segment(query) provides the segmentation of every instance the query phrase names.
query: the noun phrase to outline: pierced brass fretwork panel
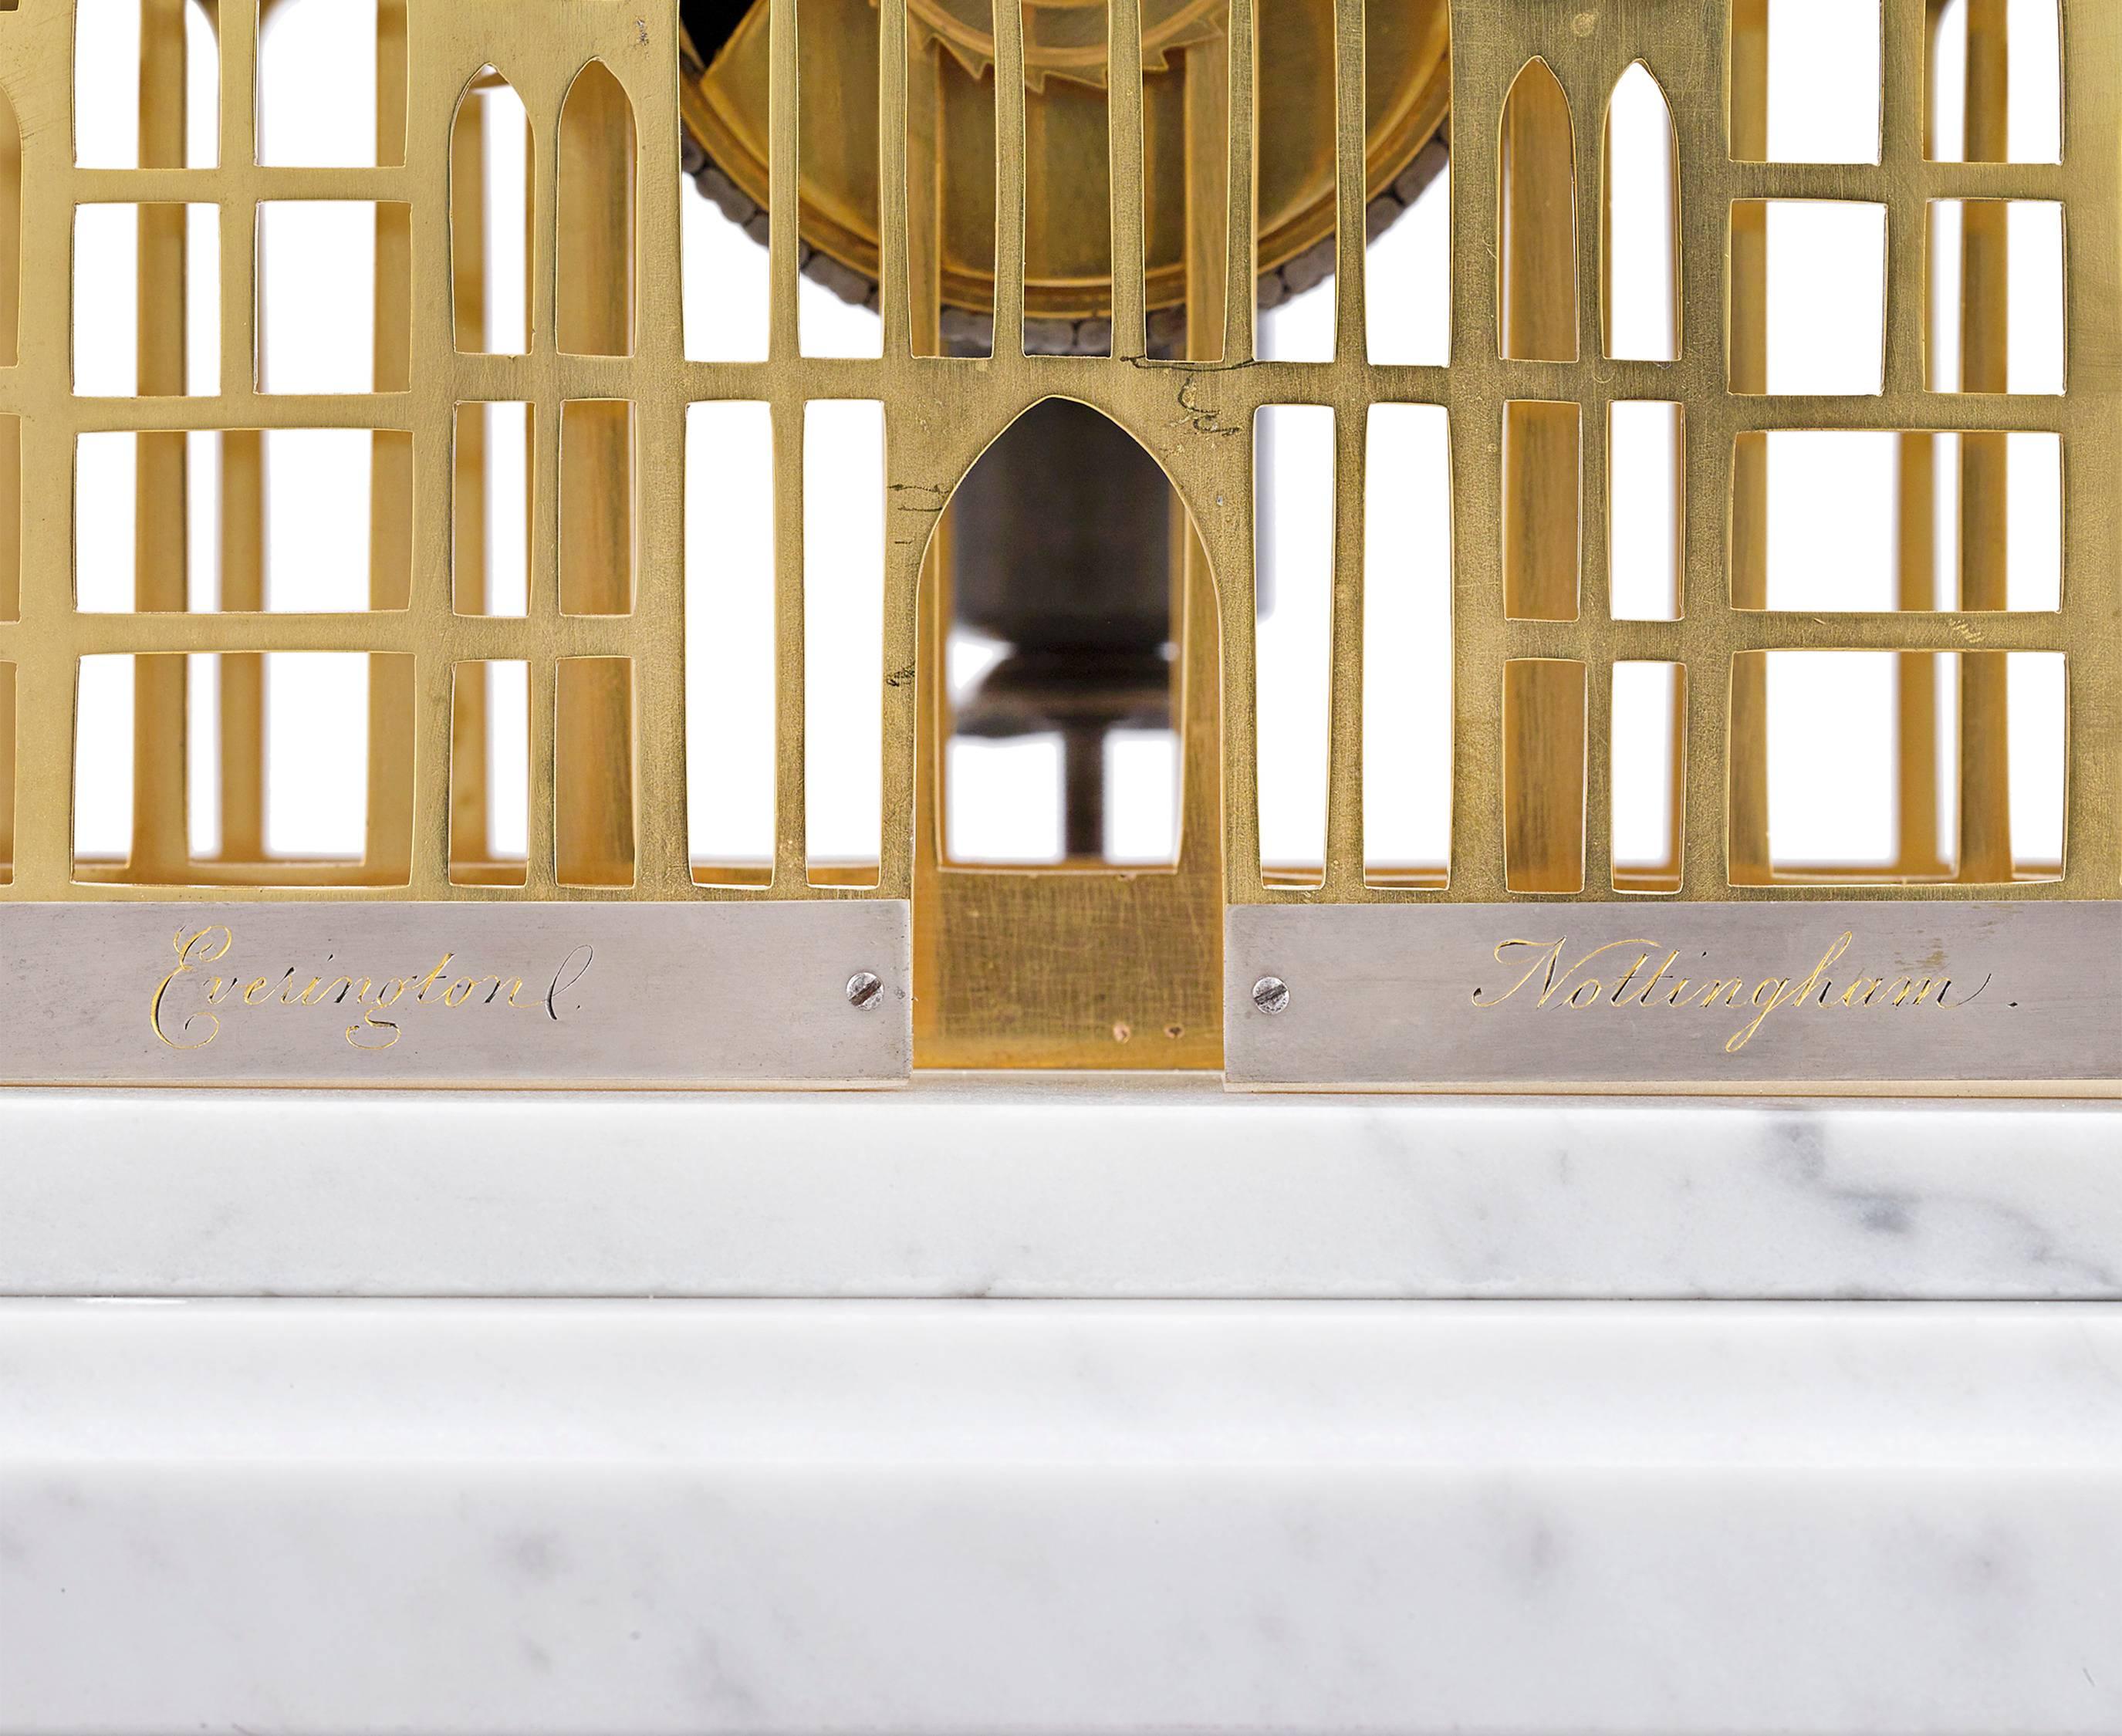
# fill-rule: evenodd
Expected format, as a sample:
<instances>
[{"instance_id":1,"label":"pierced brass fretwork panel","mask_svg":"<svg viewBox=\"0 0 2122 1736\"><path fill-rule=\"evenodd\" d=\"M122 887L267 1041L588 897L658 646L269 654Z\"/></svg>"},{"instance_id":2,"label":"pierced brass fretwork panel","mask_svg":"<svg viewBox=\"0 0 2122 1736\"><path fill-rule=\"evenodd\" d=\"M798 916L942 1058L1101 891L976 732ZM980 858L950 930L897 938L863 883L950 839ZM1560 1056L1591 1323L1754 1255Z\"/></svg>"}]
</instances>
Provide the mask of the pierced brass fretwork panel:
<instances>
[{"instance_id":1,"label":"pierced brass fretwork panel","mask_svg":"<svg viewBox=\"0 0 2122 1736\"><path fill-rule=\"evenodd\" d=\"M2060 5L2064 119L2061 161L2015 163L2003 156L2003 0L1970 0L1966 161L1936 161L1927 134L1936 21L1929 0L1884 0L1877 161L1820 165L1768 158L1769 0L1451 0L1450 361L1434 366L1373 364L1367 344L1367 217L1383 164L1367 130L1366 45L1430 10L1417 0L1233 0L1168 48L1188 81L1184 264L1188 351L1152 356L1141 0L1109 0L1110 356L1026 354L1027 91L1022 16L994 13L993 356L947 357L937 340L944 270L938 237L935 44L904 0L881 0L874 80L859 105L880 115L875 260L883 352L875 360L806 356L799 345L798 289L810 237L774 222L768 357L762 363L686 359L681 315L680 181L688 102L698 104L677 0L380 0L377 166L260 166L255 94L260 0L216 0L216 167L185 167L185 0L142 0L141 167L75 162L72 0L28 0L0 13L0 901L911 901L922 992L979 979L1017 1024L998 1028L970 999L914 1015L930 1057L954 1062L1215 1066L1223 1020L1219 931L1225 906L2110 899L2122 893L2122 585L2114 422L2122 366L2122 37L2101 0ZM1184 649L1188 823L1178 870L1159 880L1146 928L1122 880L1049 898L998 876L988 896L931 878L942 872L921 765L937 628L923 616L923 563L956 484L1032 405L1063 396L1109 416L1163 468L1190 520L1180 616L1204 629ZM688 856L684 591L685 414L707 400L772 407L776 768L774 848L756 875L697 876ZM1382 404L1434 405L1448 413L1453 520L1451 820L1448 870L1366 876L1363 714L1367 412ZM886 425L881 830L876 877L815 869L805 825L804 432L806 405L876 400ZM1920 800L1905 803L1898 859L1883 869L1815 872L1773 860L1767 834L1767 656L1783 650L1902 654L1905 760L1936 755L1930 653L1957 653L1957 845L1943 856ZM1263 870L1257 819L1254 422L1264 407L1324 405L1335 416L1333 612L1324 877L1316 886ZM1790 430L1898 435L1912 461L1940 434L1960 450L1961 562L1954 605L1902 613L1774 608L1765 580L1766 437ZM1255 341L1260 188L1255 48L1269 9L1304 9L1331 41L1335 359L1262 360ZM290 863L265 848L259 659L269 653L340 652L370 658L367 838L358 861ZM1770 212L1779 202L1854 202L1883 208L1883 359L1876 390L1776 391L1769 366ZM282 202L361 202L374 209L374 358L368 390L269 391L261 374L259 212ZM367 609L301 615L266 611L257 552L260 441L278 430L349 430L372 435L370 584ZM1617 84L1639 62L1669 105L1673 138L1677 357L1615 360L1606 109ZM528 340L522 354L484 353L466 297L479 226L454 172L475 141L463 104L498 72L529 118ZM1674 620L1615 619L1607 534L1612 406L1637 399L1681 407L1680 608ZM468 517L465 406L527 406L531 522L525 612L499 615L465 592L455 553ZM1625 661L1677 664L1676 858L1647 875L1615 860L1611 674ZM2015 861L2010 843L2004 656L2059 651L2067 660L2066 807L2059 862ZM72 371L73 245L82 212L139 207L138 387L133 396L81 394ZM78 687L83 658L136 657L131 849L121 860L77 859L72 815ZM2059 204L2066 241L2064 390L2012 391L2003 201ZM483 662L527 666L530 742L527 862L502 872L483 853L483 772L456 750L477 736L480 703L459 673ZM2002 544L2002 442L2012 433L2057 436L2064 506L2060 606L2009 608L1993 553ZM76 469L85 436L138 435L138 553L130 611L79 606ZM793 212L801 174L797 0L769 0L765 205ZM186 833L186 657L217 654L222 844L211 858ZM222 435L218 609L187 609L184 539L185 435ZM185 207L218 212L218 379L185 392ZM1959 390L1937 390L1928 288L1937 201L1969 201L1953 245L1961 283ZM955 942L939 912L1027 926ZM993 992L1012 959L1034 960L1039 992ZM1139 1008L1099 992L1123 973Z\"/></svg>"}]
</instances>

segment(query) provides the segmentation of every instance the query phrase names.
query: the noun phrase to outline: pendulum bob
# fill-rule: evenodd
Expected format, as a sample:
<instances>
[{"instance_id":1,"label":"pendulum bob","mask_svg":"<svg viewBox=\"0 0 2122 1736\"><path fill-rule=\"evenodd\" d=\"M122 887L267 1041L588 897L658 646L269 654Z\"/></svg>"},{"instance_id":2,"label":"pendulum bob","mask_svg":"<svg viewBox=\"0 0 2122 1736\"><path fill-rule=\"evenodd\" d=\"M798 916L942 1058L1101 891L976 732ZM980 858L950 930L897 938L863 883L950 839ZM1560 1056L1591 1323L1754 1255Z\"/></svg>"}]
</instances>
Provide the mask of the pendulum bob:
<instances>
[{"instance_id":1,"label":"pendulum bob","mask_svg":"<svg viewBox=\"0 0 2122 1736\"><path fill-rule=\"evenodd\" d=\"M1064 854L1069 861L1101 860L1105 848L1104 752L1106 735L1115 727L1169 728L1171 721L1171 562L1172 491L1156 462L1124 432L1099 413L1068 400L1049 399L1026 413L989 450L955 497L951 587L956 624L1007 643L1010 651L956 713L956 734L989 740L1059 733L1064 759Z\"/></svg>"}]
</instances>

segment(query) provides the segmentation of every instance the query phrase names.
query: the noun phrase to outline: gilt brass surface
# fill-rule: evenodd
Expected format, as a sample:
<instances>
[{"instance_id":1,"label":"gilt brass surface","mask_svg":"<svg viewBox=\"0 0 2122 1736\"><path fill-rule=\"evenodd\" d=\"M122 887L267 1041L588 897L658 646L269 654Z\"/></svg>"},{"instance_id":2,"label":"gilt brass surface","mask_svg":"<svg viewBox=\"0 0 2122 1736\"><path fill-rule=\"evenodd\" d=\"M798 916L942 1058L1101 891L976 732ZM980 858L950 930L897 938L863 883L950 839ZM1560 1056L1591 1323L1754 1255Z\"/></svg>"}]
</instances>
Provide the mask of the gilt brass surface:
<instances>
[{"instance_id":1,"label":"gilt brass surface","mask_svg":"<svg viewBox=\"0 0 2122 1736\"><path fill-rule=\"evenodd\" d=\"M1067 926L1043 926L1006 874L980 892L1002 940L969 955L961 1025L947 1006L916 1010L934 1050L1036 1060L1168 1041L1175 1059L1213 1062L1216 906L1251 923L1372 906L1415 952L1461 907L1620 907L1682 913L1712 953L1770 906L1779 916L1844 903L1929 927L1951 954L2037 906L2063 945L2110 965L2122 888L2122 603L2114 414L2122 380L2122 20L2104 0L2064 0L2060 163L1999 163L1992 35L1977 31L1970 82L1971 161L1937 161L1925 149L1933 10L1923 0L1883 6L1882 138L1872 164L1766 162L1764 0L1460 0L1451 7L1452 345L1448 366L1374 365L1366 356L1365 206L1380 82L1366 77L1381 27L1412 16L1376 0L1332 0L1336 360L1257 359L1253 271L1302 201L1254 78L1278 40L1269 6L1230 0L1223 35L1169 57L1188 72L1192 190L1177 218L1156 203L1164 122L1133 97L1142 63L1140 0L1111 0L1110 358L1026 356L1029 85L1021 15L996 14L992 297L1000 315L991 359L950 359L926 343L948 259L923 242L939 219L935 178L909 174L939 52L898 0L860 12L879 52L813 85L844 44L776 0L752 28L769 100L763 203L789 211L803 173L797 104L834 103L881 116L875 182L883 354L872 360L806 357L797 328L801 238L774 226L769 358L763 364L685 359L679 303L682 72L674 0L382 1L381 164L363 169L259 166L255 0L220 0L217 168L178 167L175 0L146 0L143 168L79 167L72 158L70 0L0 9L0 464L19 445L19 539L0 534L0 695L12 694L0 942L43 908L151 905L166 931L189 904L488 906L535 925L556 906L921 901L949 876L923 873L921 720L935 670L923 568L951 491L1000 432L1049 395L1110 416L1163 465L1192 523L1187 609L1213 597L1217 632L1189 632L1185 711L1213 704L1218 728L1190 732L1181 868L1069 921L1145 936L1142 968L1110 996L1055 995ZM753 884L698 884L687 852L683 437L687 407L708 399L769 403L774 420L776 838ZM1382 402L1447 411L1452 430L1452 828L1447 874L1366 873L1364 690L1365 419ZM885 405L887 492L882 831L874 884L811 875L805 826L803 427L806 404L873 398ZM1905 772L1901 852L1884 868L1811 870L1772 857L1767 837L1764 653L1785 647L1901 654L1904 767L1935 755L1918 654L1965 652L1958 838L1950 853L1925 831L1920 780ZM1323 882L1302 887L1263 870L1257 812L1252 429L1263 406L1323 404L1336 415L1330 737ZM1966 439L1956 606L1920 613L1797 613L1769 608L1763 435L1856 428ZM1927 206L1939 198L2056 199L2066 208L2068 388L2060 395L1938 391L1927 360ZM377 209L377 370L372 390L331 396L259 390L255 210L283 198L372 201ZM1885 357L1881 390L1839 397L1770 393L1767 369L1766 199L1865 199L1886 206ZM149 212L142 233L143 380L152 389L174 367L185 287L153 207L209 201L220 208L221 380L203 395L75 396L70 374L71 240L83 203L126 202ZM348 651L382 659L371 683L367 846L358 862L289 862L264 850L259 815L260 653ZM376 459L371 611L272 615L259 609L256 440L261 430L335 427L371 435ZM1620 74L1641 60L1669 100L1679 196L1679 359L1670 363L1605 357L1604 107ZM529 353L460 349L451 166L460 99L498 67L523 97L532 136ZM152 531L141 538L132 613L76 606L73 463L82 432L151 436L137 502L145 526L174 523L189 429L227 435L221 534L224 609L183 610L181 548ZM1616 400L1679 402L1685 409L1680 618L1615 620L1607 550L1607 410ZM528 614L459 613L451 558L460 407L504 401L530 407L534 531ZM1610 674L1616 661L1664 660L1686 672L1679 861L1656 893L1615 871ZM524 659L531 670L530 850L512 884L454 846L474 838L474 784L453 776L459 665ZM75 861L72 845L75 699L81 658L101 652L166 659L142 670L131 848L124 861ZM2012 861L2000 653L2054 651L2068 660L2065 848L2062 861ZM2065 499L2061 608L2000 609L1995 439L2017 430L2060 436ZM217 653L222 698L222 851L195 859L185 835L187 654ZM1504 430L1514 404L1580 408L1578 512L1552 501L1559 470L1507 488ZM1963 375L1993 384L2008 309L1970 229ZM1556 716L1561 684L1525 667L1582 668L1582 739L1571 729L1512 727L1512 693ZM1180 288L1198 301L1182 361L1148 357L1145 314ZM1951 1055L1897 1055L1846 1083L1998 1077ZM1507 608L1514 562L1535 599L1557 595L1573 530L1577 608ZM1051 1009L1053 1031L1014 1048L1007 1009ZM1506 199L1503 159L1549 179L1546 196ZM1505 112L1536 60L1563 96Z\"/></svg>"},{"instance_id":2,"label":"gilt brass surface","mask_svg":"<svg viewBox=\"0 0 2122 1736\"><path fill-rule=\"evenodd\" d=\"M1026 85L1026 311L1035 319L1082 319L1112 310L1105 8L1059 0L1024 0L1019 46ZM801 0L806 49L799 75L806 119L801 180L802 239L867 279L879 276L876 65L880 12L876 0ZM1259 10L1261 59L1271 86L1258 112L1258 269L1269 271L1332 237L1335 226L1334 9L1330 0L1279 0ZM992 310L995 254L996 40L989 0L913 0L909 40L925 65L939 42L946 51L938 83L942 299L952 307ZM1148 306L1161 310L1185 301L1186 169L1201 142L1189 132L1185 69L1189 56L1222 38L1228 0L1143 0L1139 11L1144 141L1141 166ZM1372 8L1365 26L1368 59L1367 197L1388 188L1437 132L1447 110L1448 30L1441 0L1394 0ZM685 120L713 161L754 202L774 211L769 184L769 16L755 6L704 76L685 87Z\"/></svg>"},{"instance_id":3,"label":"gilt brass surface","mask_svg":"<svg viewBox=\"0 0 2122 1736\"><path fill-rule=\"evenodd\" d=\"M1027 89L1040 91L1055 76L1102 88L1108 83L1107 26L1103 6L1096 0L1025 0L1023 56ZM992 0L910 0L909 15L975 77L993 71L996 55ZM1175 52L1212 40L1221 33L1225 0L1146 0L1140 19L1143 71L1167 71Z\"/></svg>"}]
</instances>

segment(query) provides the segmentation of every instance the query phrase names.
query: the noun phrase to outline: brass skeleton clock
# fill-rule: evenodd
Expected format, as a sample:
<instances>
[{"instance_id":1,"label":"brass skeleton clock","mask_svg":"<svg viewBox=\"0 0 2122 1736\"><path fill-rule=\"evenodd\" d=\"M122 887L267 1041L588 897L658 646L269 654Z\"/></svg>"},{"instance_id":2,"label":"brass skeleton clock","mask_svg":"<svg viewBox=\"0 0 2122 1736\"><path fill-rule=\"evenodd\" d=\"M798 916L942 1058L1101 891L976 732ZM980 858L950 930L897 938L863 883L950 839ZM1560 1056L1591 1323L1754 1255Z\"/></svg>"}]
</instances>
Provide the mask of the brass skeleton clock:
<instances>
[{"instance_id":1,"label":"brass skeleton clock","mask_svg":"<svg viewBox=\"0 0 2122 1736\"><path fill-rule=\"evenodd\" d=\"M886 1084L925 1066L1218 1069L1248 1087L2110 1093L2122 1079L2122 664L2114 423L2122 340L2122 83L2106 6L2064 0L2040 41L2005 0L1881 0L1874 139L1840 161L1787 161L1771 124L1796 26L1772 0L778 0L720 7L660 0L377 0L372 162L266 161L258 126L270 0L142 1L136 162L80 161L73 0L0 7L0 1071L7 1081L662 1086ZM694 861L688 845L685 549L686 417L698 403L764 404L772 417L774 828L770 863ZM1372 861L1364 816L1388 757L1367 732L1365 689L1395 679L1366 533L1379 412L1427 405L1449 425L1449 852L1419 870ZM873 672L881 817L874 861L826 861L808 835L805 518L806 418L850 399L882 406L883 498L838 493L834 510L881 515L883 644ZM1262 856L1255 422L1283 405L1330 412L1334 455L1323 863ZM1825 651L1890 662L1895 851L1886 862L1811 861L1773 836L1770 765L1783 659ZM266 847L264 662L332 651L367 660L365 837L347 858L291 857ZM358 205L370 226L372 376L334 390L276 390L259 235L276 206ZM1792 439L1863 433L1892 443L1893 604L1841 602L1841 553L1802 609L1772 583L1776 453ZM358 437L368 457L365 607L274 609L262 499L275 438L315 429ZM1779 368L1781 222L1801 205L1877 212L1878 277L1844 299L1881 330L1877 383L1825 391ZM953 861L946 842L946 742L1038 728L1067 741L1067 859L1038 870ZM1640 67L1670 116L1670 354L1616 352L1612 96ZM1449 357L1418 366L1372 357L1369 243L1439 167L1450 116ZM693 360L682 336L681 201L707 192L764 241L771 288L764 362ZM1616 418L1643 404L1673 407L1673 609L1657 619L1616 614ZM1184 789L1176 860L1145 868L1101 859L1097 744L1145 719L1177 734ZM96 207L129 207L138 240L136 390L98 396L77 377L75 237ZM1649 663L1671 674L1671 847L1651 870L1616 856L1615 672ZM526 117L524 343L492 344L474 97L505 83ZM82 670L108 657L133 670L129 842L116 853L77 842ZM528 444L527 601L496 614L465 556L483 534L481 412L521 405ZM2015 659L2062 661L2063 849L2031 855L2014 840ZM84 442L134 441L132 606L87 607L79 588ZM528 860L492 849L483 670L506 660L528 671ZM2016 212L2061 216L2061 390L2020 385ZM2022 507L2012 441L2059 453L2060 590L2029 606L2004 583ZM805 270L877 314L875 357L806 354L797 306ZM1263 357L1256 314L1331 269L1332 359ZM2051 161L2015 154L2016 72L2051 58L2063 115ZM969 692L941 679L954 623L1004 642L1006 660ZM186 314L201 307L218 338L212 378L185 377ZM219 843L197 848L183 819L196 787L218 800ZM184 213L205 206L220 238L206 273ZM192 482L202 439L216 454L212 515ZM212 693L216 751L194 752L199 699ZM214 58L211 115L186 71ZM1795 701L1834 713L1832 678Z\"/></svg>"}]
</instances>

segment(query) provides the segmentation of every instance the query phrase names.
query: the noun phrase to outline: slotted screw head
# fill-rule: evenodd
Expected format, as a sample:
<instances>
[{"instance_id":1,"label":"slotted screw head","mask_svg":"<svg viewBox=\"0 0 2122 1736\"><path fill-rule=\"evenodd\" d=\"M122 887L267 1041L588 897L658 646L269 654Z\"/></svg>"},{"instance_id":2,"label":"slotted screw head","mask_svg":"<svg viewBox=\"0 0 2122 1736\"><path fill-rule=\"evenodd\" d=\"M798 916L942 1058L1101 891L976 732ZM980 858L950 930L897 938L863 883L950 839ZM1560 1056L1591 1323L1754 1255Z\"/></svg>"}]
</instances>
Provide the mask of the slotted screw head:
<instances>
[{"instance_id":1,"label":"slotted screw head","mask_svg":"<svg viewBox=\"0 0 2122 1736\"><path fill-rule=\"evenodd\" d=\"M1288 1008L1290 1000L1290 992L1286 983L1278 978L1269 976L1258 979L1252 989L1252 1001L1260 1011L1270 1015L1278 1015Z\"/></svg>"},{"instance_id":2,"label":"slotted screw head","mask_svg":"<svg viewBox=\"0 0 2122 1736\"><path fill-rule=\"evenodd\" d=\"M871 1010L881 1005L883 996L883 987L881 978L873 973L864 971L855 973L848 980L845 988L846 997L851 1005L859 1010Z\"/></svg>"}]
</instances>

